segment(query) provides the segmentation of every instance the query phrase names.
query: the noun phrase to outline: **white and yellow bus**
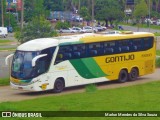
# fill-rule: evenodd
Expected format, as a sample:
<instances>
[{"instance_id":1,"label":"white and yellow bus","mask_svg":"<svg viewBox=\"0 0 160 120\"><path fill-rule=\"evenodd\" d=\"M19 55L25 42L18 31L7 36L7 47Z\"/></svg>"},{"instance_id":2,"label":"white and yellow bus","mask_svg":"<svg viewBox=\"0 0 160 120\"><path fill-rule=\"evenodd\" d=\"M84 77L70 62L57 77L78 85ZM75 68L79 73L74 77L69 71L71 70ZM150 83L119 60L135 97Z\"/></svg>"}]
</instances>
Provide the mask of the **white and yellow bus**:
<instances>
[{"instance_id":1,"label":"white and yellow bus","mask_svg":"<svg viewBox=\"0 0 160 120\"><path fill-rule=\"evenodd\" d=\"M52 38L44 38L32 40L23 44L19 46L14 54L12 62L11 70L10 83L12 88L26 90L37 91L41 91L53 89L56 92L60 92L66 87L95 83L107 81L117 80L120 82L125 82L129 80L131 81L135 80L140 76L149 74L155 72L155 50L156 52L155 38L152 33L142 32L138 32L130 33L132 32L125 34L106 35L94 34L87 34L67 36L63 36ZM7 61L13 55L10 55L6 59L6 63Z\"/></svg>"}]
</instances>

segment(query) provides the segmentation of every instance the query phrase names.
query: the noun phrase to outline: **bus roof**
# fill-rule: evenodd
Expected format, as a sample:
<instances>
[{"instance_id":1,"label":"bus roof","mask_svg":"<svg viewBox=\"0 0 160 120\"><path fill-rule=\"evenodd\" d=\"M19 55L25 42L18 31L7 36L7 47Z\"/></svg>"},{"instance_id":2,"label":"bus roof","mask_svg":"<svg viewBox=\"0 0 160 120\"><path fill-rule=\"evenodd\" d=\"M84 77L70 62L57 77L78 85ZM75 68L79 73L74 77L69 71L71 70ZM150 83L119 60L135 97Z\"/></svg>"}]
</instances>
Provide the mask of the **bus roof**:
<instances>
[{"instance_id":1,"label":"bus roof","mask_svg":"<svg viewBox=\"0 0 160 120\"><path fill-rule=\"evenodd\" d=\"M115 34L98 34L90 33L75 35L66 36L62 36L50 38L41 38L33 40L30 41L23 44L19 46L18 46L17 50L26 51L40 51L47 48L59 45L66 45L82 43L88 43L104 41L108 41L124 39L140 38L145 37L154 37L154 34L147 32L136 32L130 33L132 32L125 32L127 33Z\"/></svg>"}]
</instances>

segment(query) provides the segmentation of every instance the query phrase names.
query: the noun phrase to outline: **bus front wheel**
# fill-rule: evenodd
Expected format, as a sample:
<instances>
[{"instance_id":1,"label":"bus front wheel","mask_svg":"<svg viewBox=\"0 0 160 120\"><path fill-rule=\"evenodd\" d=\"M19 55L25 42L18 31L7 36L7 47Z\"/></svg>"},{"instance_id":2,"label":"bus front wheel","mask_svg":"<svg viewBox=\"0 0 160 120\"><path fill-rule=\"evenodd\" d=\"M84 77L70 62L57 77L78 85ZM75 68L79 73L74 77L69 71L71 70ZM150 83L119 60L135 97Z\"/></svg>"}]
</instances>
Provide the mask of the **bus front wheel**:
<instances>
[{"instance_id":1,"label":"bus front wheel","mask_svg":"<svg viewBox=\"0 0 160 120\"><path fill-rule=\"evenodd\" d=\"M136 68L132 68L130 73L129 74L129 80L132 81L136 80L138 76L138 70Z\"/></svg>"},{"instance_id":2,"label":"bus front wheel","mask_svg":"<svg viewBox=\"0 0 160 120\"><path fill-rule=\"evenodd\" d=\"M118 82L123 83L127 81L128 79L128 74L126 70L121 70L119 74Z\"/></svg>"},{"instance_id":3,"label":"bus front wheel","mask_svg":"<svg viewBox=\"0 0 160 120\"><path fill-rule=\"evenodd\" d=\"M54 84L54 91L55 93L59 93L62 92L65 86L64 81L60 79L57 79Z\"/></svg>"}]
</instances>

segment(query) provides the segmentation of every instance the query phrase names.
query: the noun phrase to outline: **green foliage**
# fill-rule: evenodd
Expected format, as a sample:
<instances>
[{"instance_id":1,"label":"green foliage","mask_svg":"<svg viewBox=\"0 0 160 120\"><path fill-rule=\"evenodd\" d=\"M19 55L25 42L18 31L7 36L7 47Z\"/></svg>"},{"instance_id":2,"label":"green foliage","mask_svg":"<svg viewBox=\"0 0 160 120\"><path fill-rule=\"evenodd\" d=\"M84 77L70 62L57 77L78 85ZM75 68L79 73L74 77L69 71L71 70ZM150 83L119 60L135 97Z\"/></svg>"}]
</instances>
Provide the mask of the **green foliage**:
<instances>
[{"instance_id":1,"label":"green foliage","mask_svg":"<svg viewBox=\"0 0 160 120\"><path fill-rule=\"evenodd\" d=\"M71 27L70 23L68 22L64 22L58 21L56 24L55 29L62 29L63 27L63 29Z\"/></svg>"},{"instance_id":2,"label":"green foliage","mask_svg":"<svg viewBox=\"0 0 160 120\"><path fill-rule=\"evenodd\" d=\"M95 18L98 20L106 20L110 21L111 25L114 19L115 20L120 20L118 21L123 20L121 19L125 16L124 15L123 9L122 9L120 4L119 1L115 0L114 1L112 0L106 0L108 1L104 0L97 0L95 6L95 12L96 10L95 14Z\"/></svg>"},{"instance_id":3,"label":"green foliage","mask_svg":"<svg viewBox=\"0 0 160 120\"><path fill-rule=\"evenodd\" d=\"M56 11L63 11L64 9L65 4L63 4L63 0L45 0L44 3L44 5L47 10ZM66 1L69 2L68 0ZM40 0L38 0L38 1L39 1Z\"/></svg>"},{"instance_id":4,"label":"green foliage","mask_svg":"<svg viewBox=\"0 0 160 120\"><path fill-rule=\"evenodd\" d=\"M49 15L49 11L45 9L47 8L44 6L44 0L25 0L25 4L24 5L25 9L24 14L24 20L27 22L31 21L34 17L39 16L43 16L47 17Z\"/></svg>"},{"instance_id":5,"label":"green foliage","mask_svg":"<svg viewBox=\"0 0 160 120\"><path fill-rule=\"evenodd\" d=\"M1 2L3 2L3 11L5 16L6 12L5 14L6 8L6 0L1 0L0 3L0 18L2 18L2 14L1 7L2 7ZM2 19L0 19L0 26L2 26L2 25L1 22L2 24Z\"/></svg>"},{"instance_id":6,"label":"green foliage","mask_svg":"<svg viewBox=\"0 0 160 120\"><path fill-rule=\"evenodd\" d=\"M88 8L84 6L82 7L81 7L80 11L80 15L86 20L88 21L91 20L91 15L90 17L89 10L87 9Z\"/></svg>"},{"instance_id":7,"label":"green foliage","mask_svg":"<svg viewBox=\"0 0 160 120\"><path fill-rule=\"evenodd\" d=\"M134 16L139 22L139 18L140 20L141 18L146 16L148 13L148 8L146 2L143 0L141 0L140 3L137 4L134 11Z\"/></svg>"},{"instance_id":8,"label":"green foliage","mask_svg":"<svg viewBox=\"0 0 160 120\"><path fill-rule=\"evenodd\" d=\"M151 15L150 13L151 17L160 18L160 16L159 12L155 11L151 11Z\"/></svg>"},{"instance_id":9,"label":"green foliage","mask_svg":"<svg viewBox=\"0 0 160 120\"><path fill-rule=\"evenodd\" d=\"M56 36L56 32L53 30L51 25L49 21L48 21L42 16L38 17L33 18L33 20L26 25L23 30L21 34L20 31L17 31L15 36L21 43L34 39L38 38L42 38Z\"/></svg>"},{"instance_id":10,"label":"green foliage","mask_svg":"<svg viewBox=\"0 0 160 120\"><path fill-rule=\"evenodd\" d=\"M6 13L8 14L5 14L5 21L4 22L5 26L12 26L13 28L13 29L17 27L17 23L16 19L14 15L10 13Z\"/></svg>"}]
</instances>

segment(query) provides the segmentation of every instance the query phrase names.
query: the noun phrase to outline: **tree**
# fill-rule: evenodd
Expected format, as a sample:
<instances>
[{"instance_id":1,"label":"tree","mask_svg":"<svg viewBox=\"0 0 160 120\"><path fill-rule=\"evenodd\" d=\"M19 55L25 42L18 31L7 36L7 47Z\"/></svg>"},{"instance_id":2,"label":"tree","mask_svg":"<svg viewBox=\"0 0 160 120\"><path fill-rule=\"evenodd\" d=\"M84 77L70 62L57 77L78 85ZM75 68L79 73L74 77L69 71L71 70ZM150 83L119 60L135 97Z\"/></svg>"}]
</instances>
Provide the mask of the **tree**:
<instances>
[{"instance_id":1,"label":"tree","mask_svg":"<svg viewBox=\"0 0 160 120\"><path fill-rule=\"evenodd\" d=\"M23 43L30 40L38 38L52 37L52 36L56 35L55 31L52 30L52 27L49 21L46 20L45 17L41 16L39 17L37 17L33 18L33 20L29 22L28 23L25 27L24 25L24 28L22 32L23 33L18 32L15 34L17 35L15 35L18 40L22 43Z\"/></svg>"},{"instance_id":2,"label":"tree","mask_svg":"<svg viewBox=\"0 0 160 120\"><path fill-rule=\"evenodd\" d=\"M1 0L1 2L0 2L0 23L2 23L1 26L3 26L4 25L4 17L6 13L5 11L6 11L6 0ZM3 16L2 16L2 11L3 11ZM3 19L3 23L2 23L2 19ZM2 9L2 8L4 8ZM3 18L2 17L3 17Z\"/></svg>"},{"instance_id":3,"label":"tree","mask_svg":"<svg viewBox=\"0 0 160 120\"><path fill-rule=\"evenodd\" d=\"M65 29L71 27L70 23L68 22L64 22L58 21L56 24L55 29Z\"/></svg>"},{"instance_id":4,"label":"tree","mask_svg":"<svg viewBox=\"0 0 160 120\"><path fill-rule=\"evenodd\" d=\"M82 6L80 10L80 14L85 20L89 21L87 20L91 20L91 15L90 17L89 10L84 6L83 7Z\"/></svg>"},{"instance_id":5,"label":"tree","mask_svg":"<svg viewBox=\"0 0 160 120\"><path fill-rule=\"evenodd\" d=\"M95 9L96 13L95 11L95 16L97 20L105 20L106 24L107 27L108 25L108 20L112 26L114 20L118 20L118 21L122 20L123 16L124 16L124 12L123 12L124 10L122 9L120 3L119 5L119 1L115 0L106 0L108 1L104 0L97 0L95 4Z\"/></svg>"},{"instance_id":6,"label":"tree","mask_svg":"<svg viewBox=\"0 0 160 120\"><path fill-rule=\"evenodd\" d=\"M134 16L138 24L138 31L139 29L139 23L141 22L141 18L146 17L146 16L148 13L148 8L146 3L145 0L141 0L136 6L134 12Z\"/></svg>"},{"instance_id":7,"label":"tree","mask_svg":"<svg viewBox=\"0 0 160 120\"><path fill-rule=\"evenodd\" d=\"M45 0L44 3L44 5L47 10L54 11L63 11L64 9L64 7L63 0ZM40 0L38 0L38 1L39 1Z\"/></svg>"},{"instance_id":8,"label":"tree","mask_svg":"<svg viewBox=\"0 0 160 120\"><path fill-rule=\"evenodd\" d=\"M8 13L6 14L5 15L5 20L4 25L7 26L11 26L15 29L17 27L17 23L16 18L12 13Z\"/></svg>"},{"instance_id":9,"label":"tree","mask_svg":"<svg viewBox=\"0 0 160 120\"><path fill-rule=\"evenodd\" d=\"M38 16L43 16L41 15L45 16L49 15L49 13L45 8L47 7L44 7L44 0L25 0L24 3L24 9L25 7L24 15L24 19L26 22L31 21L33 17Z\"/></svg>"}]
</instances>

